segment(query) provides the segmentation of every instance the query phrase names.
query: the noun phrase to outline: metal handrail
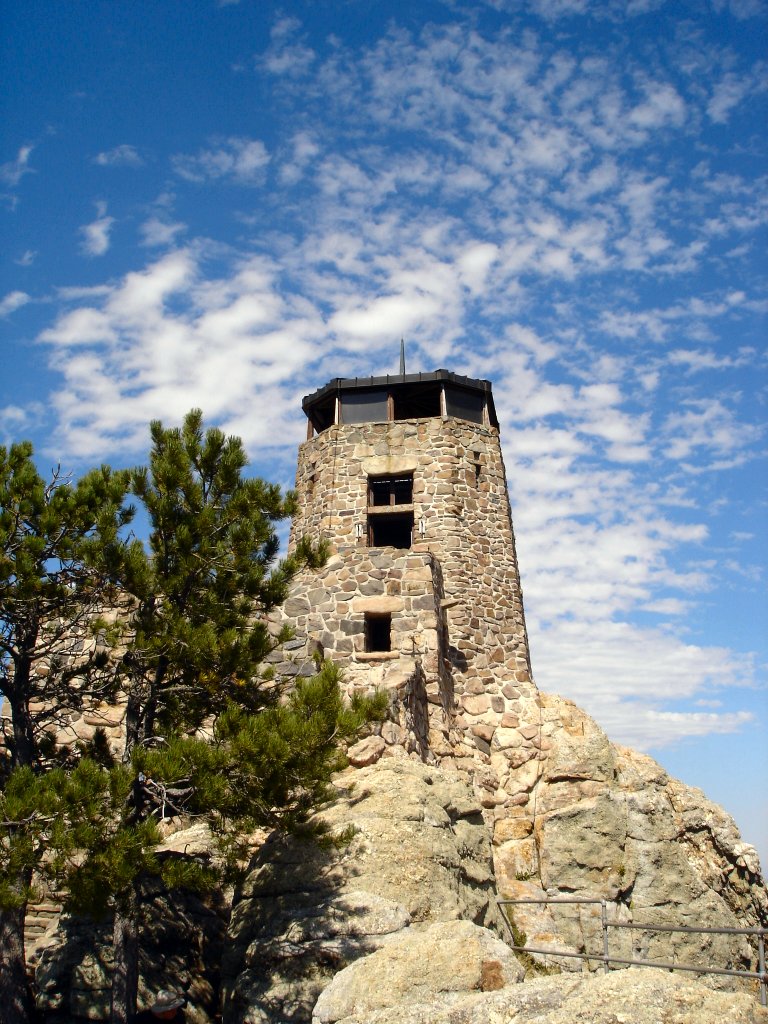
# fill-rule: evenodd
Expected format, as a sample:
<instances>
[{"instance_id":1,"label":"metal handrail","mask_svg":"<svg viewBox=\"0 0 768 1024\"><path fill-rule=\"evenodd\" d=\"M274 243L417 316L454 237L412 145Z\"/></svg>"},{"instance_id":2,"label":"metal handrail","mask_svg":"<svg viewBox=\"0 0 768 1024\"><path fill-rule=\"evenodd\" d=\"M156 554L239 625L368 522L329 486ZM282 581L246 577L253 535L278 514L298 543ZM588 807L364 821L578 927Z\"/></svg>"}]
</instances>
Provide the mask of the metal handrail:
<instances>
[{"instance_id":1,"label":"metal handrail","mask_svg":"<svg viewBox=\"0 0 768 1024\"><path fill-rule=\"evenodd\" d=\"M609 921L607 914L608 900L573 897L557 898L529 898L510 900L497 900L503 919L509 930L513 940L511 947L516 950L544 955L602 961L606 973L612 964L654 967L666 970L680 970L713 975L755 979L759 982L761 1005L766 1006L768 1002L767 993L768 976L766 972L765 953L765 939L768 929L762 928L720 928L648 924L644 923ZM628 959L609 955L608 932L609 928L621 928L647 931L707 934L754 935L758 937L758 971L749 971L638 959ZM513 928L503 908L508 905L523 905L527 904L546 905L554 904L589 905L600 906L603 953L579 953L571 951L547 949L516 944Z\"/></svg>"}]
</instances>

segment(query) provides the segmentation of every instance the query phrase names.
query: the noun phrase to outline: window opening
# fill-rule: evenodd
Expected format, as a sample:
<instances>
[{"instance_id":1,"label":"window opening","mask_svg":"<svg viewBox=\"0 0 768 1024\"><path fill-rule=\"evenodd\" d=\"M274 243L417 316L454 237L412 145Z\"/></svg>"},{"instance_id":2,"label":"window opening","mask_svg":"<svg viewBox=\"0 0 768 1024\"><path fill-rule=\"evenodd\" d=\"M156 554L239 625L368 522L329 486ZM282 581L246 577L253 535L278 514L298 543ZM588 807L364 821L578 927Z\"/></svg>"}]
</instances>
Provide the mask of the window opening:
<instances>
[{"instance_id":1,"label":"window opening","mask_svg":"<svg viewBox=\"0 0 768 1024\"><path fill-rule=\"evenodd\" d=\"M342 414L342 422L346 424L352 424L390 420L388 394L386 390L375 390L366 392L354 392L344 393L341 398Z\"/></svg>"},{"instance_id":2,"label":"window opening","mask_svg":"<svg viewBox=\"0 0 768 1024\"><path fill-rule=\"evenodd\" d=\"M393 420L399 420L419 418L436 417L441 415L440 386L420 384L414 388L404 387L394 388L392 393L393 399Z\"/></svg>"},{"instance_id":3,"label":"window opening","mask_svg":"<svg viewBox=\"0 0 768 1024\"><path fill-rule=\"evenodd\" d=\"M414 518L413 512L392 514L369 515L369 524L368 539L370 547L393 547L403 549L409 549L412 545Z\"/></svg>"},{"instance_id":4,"label":"window opening","mask_svg":"<svg viewBox=\"0 0 768 1024\"><path fill-rule=\"evenodd\" d=\"M454 387L445 387L447 414L480 424L484 423L485 394Z\"/></svg>"},{"instance_id":5,"label":"window opening","mask_svg":"<svg viewBox=\"0 0 768 1024\"><path fill-rule=\"evenodd\" d=\"M365 613L365 651L370 653L391 651L391 614L383 614Z\"/></svg>"},{"instance_id":6,"label":"window opening","mask_svg":"<svg viewBox=\"0 0 768 1024\"><path fill-rule=\"evenodd\" d=\"M404 549L412 547L414 522L413 503L413 473L380 477L371 477L368 481L368 545L374 547L393 547Z\"/></svg>"},{"instance_id":7,"label":"window opening","mask_svg":"<svg viewBox=\"0 0 768 1024\"><path fill-rule=\"evenodd\" d=\"M403 505L413 504L413 474L399 476L392 476L377 478L369 478L368 497L368 506L375 507Z\"/></svg>"}]
</instances>

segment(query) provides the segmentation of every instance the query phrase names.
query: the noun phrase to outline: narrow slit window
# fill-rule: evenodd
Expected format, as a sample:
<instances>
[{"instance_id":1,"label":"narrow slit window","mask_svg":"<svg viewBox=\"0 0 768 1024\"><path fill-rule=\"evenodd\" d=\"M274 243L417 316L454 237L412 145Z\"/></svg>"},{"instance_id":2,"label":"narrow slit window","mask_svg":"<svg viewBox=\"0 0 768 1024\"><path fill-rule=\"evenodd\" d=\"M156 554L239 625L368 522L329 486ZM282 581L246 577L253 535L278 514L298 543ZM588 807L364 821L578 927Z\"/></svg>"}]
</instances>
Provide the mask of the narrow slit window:
<instances>
[{"instance_id":1,"label":"narrow slit window","mask_svg":"<svg viewBox=\"0 0 768 1024\"><path fill-rule=\"evenodd\" d=\"M365 617L365 649L367 653L391 652L391 614L381 614L367 613Z\"/></svg>"}]
</instances>

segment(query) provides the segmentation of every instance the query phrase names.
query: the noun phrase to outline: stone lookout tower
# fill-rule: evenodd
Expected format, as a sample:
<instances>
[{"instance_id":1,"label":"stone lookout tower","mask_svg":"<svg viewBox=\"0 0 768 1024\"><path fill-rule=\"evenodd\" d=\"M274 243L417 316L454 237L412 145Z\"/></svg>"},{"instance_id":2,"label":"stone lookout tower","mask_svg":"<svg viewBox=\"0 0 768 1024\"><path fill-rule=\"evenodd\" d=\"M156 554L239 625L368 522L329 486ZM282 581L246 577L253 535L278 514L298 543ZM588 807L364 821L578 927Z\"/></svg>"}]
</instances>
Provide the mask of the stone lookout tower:
<instances>
[{"instance_id":1,"label":"stone lookout tower","mask_svg":"<svg viewBox=\"0 0 768 1024\"><path fill-rule=\"evenodd\" d=\"M508 494L491 384L440 369L430 373L333 380L303 400L308 439L300 446L296 484L299 508L292 525L291 546L302 536L328 541L331 554L323 571L301 574L281 612L297 632L283 653L282 671L310 672L313 650L341 664L347 689L385 688L391 695L391 719L382 725L379 748L398 747L428 762L447 764L473 773L484 806L501 817L518 787L504 784L522 763L514 753L535 741L527 723L539 719L538 696L533 684Z\"/></svg>"}]
</instances>

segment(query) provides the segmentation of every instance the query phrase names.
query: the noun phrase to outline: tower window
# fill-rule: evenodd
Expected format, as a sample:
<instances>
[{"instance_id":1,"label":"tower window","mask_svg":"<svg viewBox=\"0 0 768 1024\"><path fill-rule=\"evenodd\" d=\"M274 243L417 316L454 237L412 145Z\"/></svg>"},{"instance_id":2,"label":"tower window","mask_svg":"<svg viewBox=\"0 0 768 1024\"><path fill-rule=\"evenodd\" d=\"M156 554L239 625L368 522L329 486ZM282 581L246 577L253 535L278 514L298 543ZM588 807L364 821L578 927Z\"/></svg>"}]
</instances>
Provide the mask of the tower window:
<instances>
[{"instance_id":1,"label":"tower window","mask_svg":"<svg viewBox=\"0 0 768 1024\"><path fill-rule=\"evenodd\" d=\"M414 521L413 511L405 513L369 515L368 530L369 547L392 547L406 549L411 547Z\"/></svg>"},{"instance_id":2,"label":"tower window","mask_svg":"<svg viewBox=\"0 0 768 1024\"><path fill-rule=\"evenodd\" d=\"M445 391L447 411L448 415L460 418L480 424L484 423L485 397L483 393L454 387L446 387Z\"/></svg>"},{"instance_id":3,"label":"tower window","mask_svg":"<svg viewBox=\"0 0 768 1024\"><path fill-rule=\"evenodd\" d=\"M398 476L391 476L376 478L369 478L368 497L368 504L372 507L403 505L411 504L413 500L413 474Z\"/></svg>"},{"instance_id":4,"label":"tower window","mask_svg":"<svg viewBox=\"0 0 768 1024\"><path fill-rule=\"evenodd\" d=\"M413 474L405 474L382 477L370 477L368 483L368 546L378 547L387 546L399 548L411 548L414 522L413 506Z\"/></svg>"},{"instance_id":5,"label":"tower window","mask_svg":"<svg viewBox=\"0 0 768 1024\"><path fill-rule=\"evenodd\" d=\"M391 614L378 613L380 614L368 613L365 616L365 651L370 653L391 651Z\"/></svg>"}]
</instances>

